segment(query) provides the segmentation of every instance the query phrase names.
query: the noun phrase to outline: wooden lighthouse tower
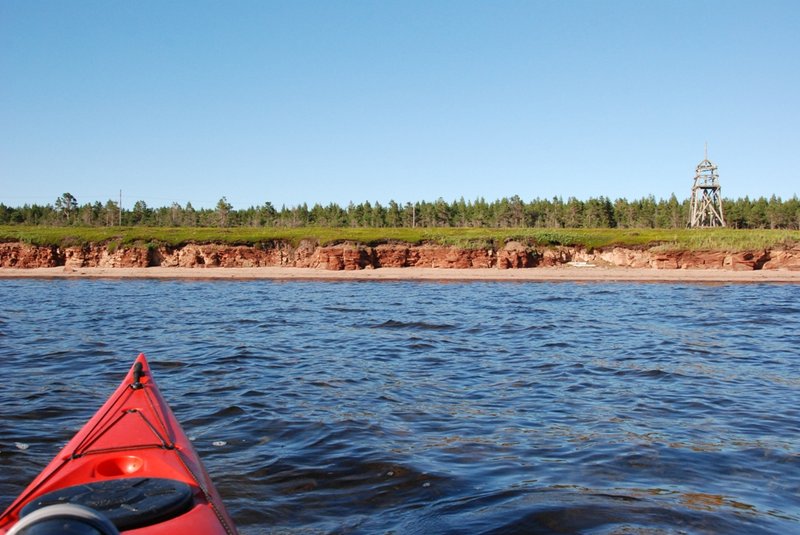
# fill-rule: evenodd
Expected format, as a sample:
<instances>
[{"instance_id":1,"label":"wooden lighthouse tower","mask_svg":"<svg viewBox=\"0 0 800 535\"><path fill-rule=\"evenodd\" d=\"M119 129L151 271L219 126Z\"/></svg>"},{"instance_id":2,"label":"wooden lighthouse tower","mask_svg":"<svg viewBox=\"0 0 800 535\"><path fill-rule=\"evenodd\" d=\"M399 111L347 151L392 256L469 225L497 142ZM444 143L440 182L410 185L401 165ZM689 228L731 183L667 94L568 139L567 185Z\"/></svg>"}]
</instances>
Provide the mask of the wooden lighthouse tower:
<instances>
[{"instance_id":1,"label":"wooden lighthouse tower","mask_svg":"<svg viewBox=\"0 0 800 535\"><path fill-rule=\"evenodd\" d=\"M691 214L689 226L695 228L726 227L724 216L717 166L708 159L706 143L705 152L705 159L697 166L691 198Z\"/></svg>"}]
</instances>

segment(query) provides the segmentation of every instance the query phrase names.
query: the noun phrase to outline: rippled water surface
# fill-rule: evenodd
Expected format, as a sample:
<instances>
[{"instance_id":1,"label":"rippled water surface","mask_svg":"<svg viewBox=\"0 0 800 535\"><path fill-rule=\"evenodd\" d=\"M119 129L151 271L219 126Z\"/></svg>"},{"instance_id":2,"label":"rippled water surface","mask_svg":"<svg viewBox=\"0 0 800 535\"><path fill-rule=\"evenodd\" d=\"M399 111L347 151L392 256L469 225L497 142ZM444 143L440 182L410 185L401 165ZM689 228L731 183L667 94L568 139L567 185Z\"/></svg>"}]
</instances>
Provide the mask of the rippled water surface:
<instances>
[{"instance_id":1,"label":"rippled water surface","mask_svg":"<svg viewBox=\"0 0 800 535\"><path fill-rule=\"evenodd\" d=\"M800 286L528 283L73 281L0 281L0 507L4 508L118 385L138 352L147 353L159 386L200 453L242 533L799 533L800 519Z\"/></svg>"}]
</instances>

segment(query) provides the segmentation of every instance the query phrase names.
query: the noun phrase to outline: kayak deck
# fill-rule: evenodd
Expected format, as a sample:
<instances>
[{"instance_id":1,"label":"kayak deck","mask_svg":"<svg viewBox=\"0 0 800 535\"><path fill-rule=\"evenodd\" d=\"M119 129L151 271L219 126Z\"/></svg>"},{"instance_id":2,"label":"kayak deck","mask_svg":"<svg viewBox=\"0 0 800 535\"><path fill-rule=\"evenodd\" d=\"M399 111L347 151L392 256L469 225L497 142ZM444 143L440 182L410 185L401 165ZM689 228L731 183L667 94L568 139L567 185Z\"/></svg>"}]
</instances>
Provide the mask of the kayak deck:
<instances>
[{"instance_id":1,"label":"kayak deck","mask_svg":"<svg viewBox=\"0 0 800 535\"><path fill-rule=\"evenodd\" d=\"M57 496L68 488L77 487L78 500L89 501L83 504L95 508L110 518L123 533L131 535L156 535L189 532L199 534L235 534L236 530L201 461L154 382L146 358L140 354L122 383L102 407L9 507L0 517L0 534L6 533L23 515L54 500L59 503L67 498ZM115 509L123 509L125 521L114 520L120 513ZM165 503L174 498L179 501L178 505ZM151 487L158 484L167 485L154 491ZM159 509L161 505L172 512L166 514ZM165 504L153 503L164 497ZM174 487L174 497L166 487Z\"/></svg>"}]
</instances>

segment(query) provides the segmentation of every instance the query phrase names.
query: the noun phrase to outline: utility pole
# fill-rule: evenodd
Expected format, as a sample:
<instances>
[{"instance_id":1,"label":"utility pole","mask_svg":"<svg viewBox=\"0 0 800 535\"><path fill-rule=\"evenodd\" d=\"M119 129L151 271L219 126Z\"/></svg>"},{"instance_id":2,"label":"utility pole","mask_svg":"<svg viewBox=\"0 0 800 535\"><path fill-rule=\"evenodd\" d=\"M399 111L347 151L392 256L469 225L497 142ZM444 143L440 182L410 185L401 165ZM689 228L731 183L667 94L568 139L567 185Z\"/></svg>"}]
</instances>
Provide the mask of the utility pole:
<instances>
[{"instance_id":1,"label":"utility pole","mask_svg":"<svg viewBox=\"0 0 800 535\"><path fill-rule=\"evenodd\" d=\"M119 204L118 209L119 207L119 226L122 226L122 191L120 188L119 195Z\"/></svg>"}]
</instances>

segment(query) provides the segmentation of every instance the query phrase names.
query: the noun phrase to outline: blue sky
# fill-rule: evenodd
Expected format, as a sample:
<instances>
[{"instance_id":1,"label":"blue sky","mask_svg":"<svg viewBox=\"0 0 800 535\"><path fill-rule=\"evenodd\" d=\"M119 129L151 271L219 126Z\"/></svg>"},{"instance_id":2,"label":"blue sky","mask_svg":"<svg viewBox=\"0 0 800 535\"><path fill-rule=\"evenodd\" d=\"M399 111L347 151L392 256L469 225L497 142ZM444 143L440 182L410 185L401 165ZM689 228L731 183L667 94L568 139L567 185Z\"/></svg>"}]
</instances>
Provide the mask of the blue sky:
<instances>
[{"instance_id":1,"label":"blue sky","mask_svg":"<svg viewBox=\"0 0 800 535\"><path fill-rule=\"evenodd\" d=\"M0 202L10 205L50 203L68 191L81 203L116 199L122 189L123 204L214 206L222 195L237 209L269 202L280 205L434 200L554 197L689 197L694 172L708 140L710 159L718 164L724 197L793 196L800 192L800 1L777 1L423 1L90 1L0 0Z\"/></svg>"}]
</instances>

